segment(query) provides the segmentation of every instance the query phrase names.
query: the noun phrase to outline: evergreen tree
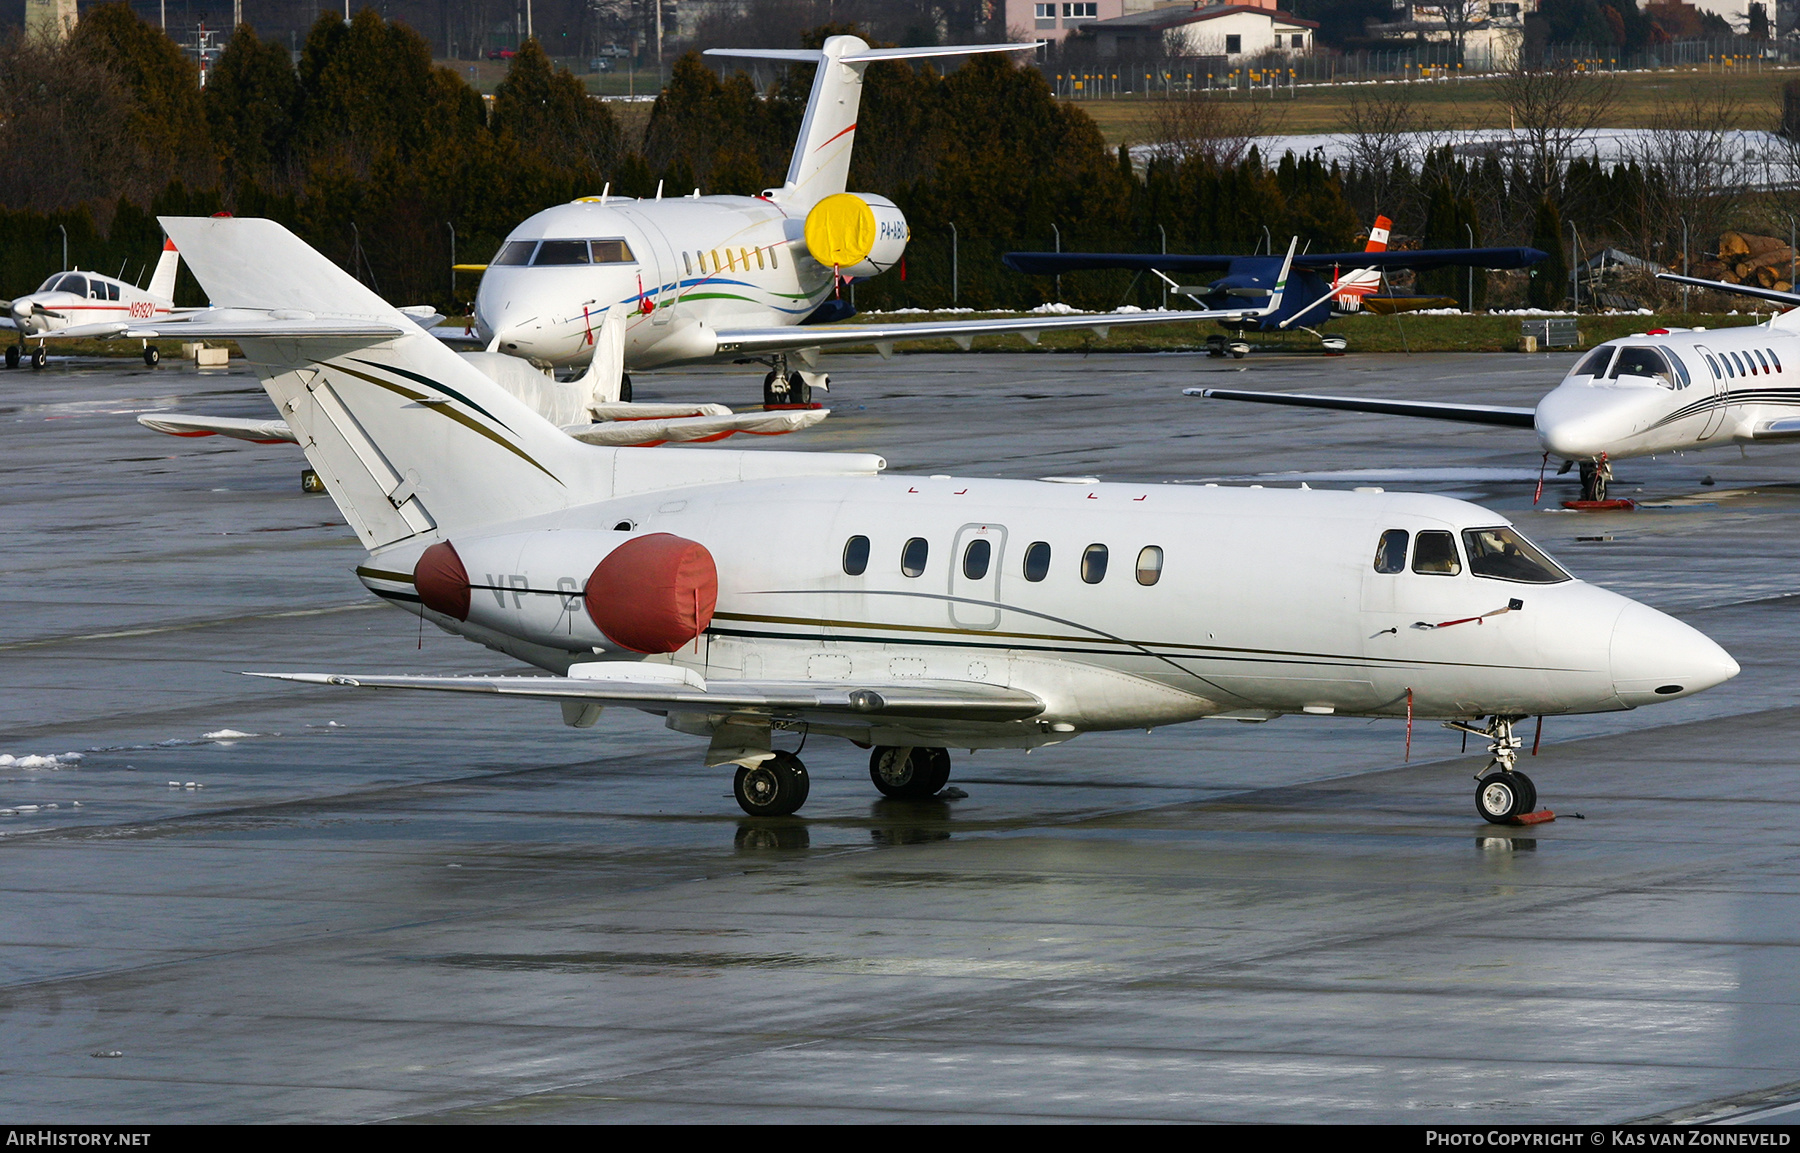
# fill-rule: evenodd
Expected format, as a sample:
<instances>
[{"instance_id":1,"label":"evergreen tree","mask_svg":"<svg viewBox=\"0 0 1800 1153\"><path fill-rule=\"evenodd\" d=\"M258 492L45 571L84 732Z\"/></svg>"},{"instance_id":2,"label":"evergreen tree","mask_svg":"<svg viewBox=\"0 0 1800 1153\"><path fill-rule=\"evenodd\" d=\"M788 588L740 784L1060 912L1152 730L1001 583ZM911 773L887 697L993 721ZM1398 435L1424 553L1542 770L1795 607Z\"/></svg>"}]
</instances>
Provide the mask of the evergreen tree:
<instances>
[{"instance_id":1,"label":"evergreen tree","mask_svg":"<svg viewBox=\"0 0 1800 1153\"><path fill-rule=\"evenodd\" d=\"M523 149L555 165L600 173L608 170L618 161L623 136L616 120L604 103L589 96L583 83L565 69L555 68L536 40L527 40L512 59L506 78L495 88L491 126L496 133L510 133Z\"/></svg>"},{"instance_id":2,"label":"evergreen tree","mask_svg":"<svg viewBox=\"0 0 1800 1153\"><path fill-rule=\"evenodd\" d=\"M71 52L107 69L122 82L132 96L132 107L125 123L115 128L131 135L156 173L208 184L214 177L205 110L202 104L197 64L160 30L141 21L126 2L109 2L88 10L74 29L67 44Z\"/></svg>"},{"instance_id":3,"label":"evergreen tree","mask_svg":"<svg viewBox=\"0 0 1800 1153\"><path fill-rule=\"evenodd\" d=\"M298 91L297 78L288 50L273 42L259 39L250 24L240 26L214 64L203 97L210 130L226 178L267 180L275 170L286 165L293 126L294 107Z\"/></svg>"},{"instance_id":4,"label":"evergreen tree","mask_svg":"<svg viewBox=\"0 0 1800 1153\"><path fill-rule=\"evenodd\" d=\"M1540 201L1534 221L1532 246L1548 253L1549 258L1531 267L1527 299L1531 306L1544 309L1561 308L1569 296L1569 266L1562 243L1562 221L1554 203L1547 197Z\"/></svg>"}]
</instances>

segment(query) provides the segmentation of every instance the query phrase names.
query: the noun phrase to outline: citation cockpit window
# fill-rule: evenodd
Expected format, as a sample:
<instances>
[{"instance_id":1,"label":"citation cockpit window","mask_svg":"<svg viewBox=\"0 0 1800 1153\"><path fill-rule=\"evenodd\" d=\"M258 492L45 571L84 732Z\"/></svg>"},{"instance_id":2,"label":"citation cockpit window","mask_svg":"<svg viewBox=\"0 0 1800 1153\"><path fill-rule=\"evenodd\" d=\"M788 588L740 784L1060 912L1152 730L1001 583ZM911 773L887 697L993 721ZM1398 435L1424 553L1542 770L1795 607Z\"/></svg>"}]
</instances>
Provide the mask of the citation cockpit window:
<instances>
[{"instance_id":1,"label":"citation cockpit window","mask_svg":"<svg viewBox=\"0 0 1800 1153\"><path fill-rule=\"evenodd\" d=\"M1476 576L1522 583L1549 584L1566 582L1573 578L1511 527L1466 529L1462 534L1471 573Z\"/></svg>"},{"instance_id":2,"label":"citation cockpit window","mask_svg":"<svg viewBox=\"0 0 1800 1153\"><path fill-rule=\"evenodd\" d=\"M1448 531L1421 531L1417 536L1412 566L1413 573L1429 575L1458 575L1461 571L1461 563L1457 553L1454 536Z\"/></svg>"},{"instance_id":3,"label":"citation cockpit window","mask_svg":"<svg viewBox=\"0 0 1800 1153\"><path fill-rule=\"evenodd\" d=\"M1407 530L1397 529L1389 529L1384 532L1379 540L1374 562L1375 572L1389 574L1404 572L1407 552L1410 535Z\"/></svg>"},{"instance_id":4,"label":"citation cockpit window","mask_svg":"<svg viewBox=\"0 0 1800 1153\"><path fill-rule=\"evenodd\" d=\"M1617 350L1617 346L1603 345L1592 352L1572 371L1571 376L1587 376L1599 378L1605 375L1606 369L1612 357Z\"/></svg>"},{"instance_id":5,"label":"citation cockpit window","mask_svg":"<svg viewBox=\"0 0 1800 1153\"><path fill-rule=\"evenodd\" d=\"M1654 348L1643 346L1628 346L1621 348L1609 375L1613 379L1629 376L1653 379L1665 388L1673 389L1677 387L1677 379L1666 358Z\"/></svg>"}]
</instances>

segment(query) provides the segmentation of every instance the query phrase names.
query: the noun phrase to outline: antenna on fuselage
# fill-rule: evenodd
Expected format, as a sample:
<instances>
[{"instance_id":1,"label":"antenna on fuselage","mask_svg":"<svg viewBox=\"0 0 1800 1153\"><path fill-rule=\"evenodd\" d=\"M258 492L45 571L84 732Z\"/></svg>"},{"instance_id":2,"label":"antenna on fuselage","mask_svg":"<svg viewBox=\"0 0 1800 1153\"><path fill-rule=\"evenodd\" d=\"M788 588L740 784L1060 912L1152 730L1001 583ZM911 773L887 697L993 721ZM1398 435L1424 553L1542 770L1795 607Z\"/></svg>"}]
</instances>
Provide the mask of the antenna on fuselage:
<instances>
[{"instance_id":1,"label":"antenna on fuselage","mask_svg":"<svg viewBox=\"0 0 1800 1153\"><path fill-rule=\"evenodd\" d=\"M659 179L655 195L655 199L659 201L663 198L663 193L664 181Z\"/></svg>"},{"instance_id":2,"label":"antenna on fuselage","mask_svg":"<svg viewBox=\"0 0 1800 1153\"><path fill-rule=\"evenodd\" d=\"M610 180L604 184L602 192L600 196L600 204L606 205L610 192Z\"/></svg>"}]
</instances>

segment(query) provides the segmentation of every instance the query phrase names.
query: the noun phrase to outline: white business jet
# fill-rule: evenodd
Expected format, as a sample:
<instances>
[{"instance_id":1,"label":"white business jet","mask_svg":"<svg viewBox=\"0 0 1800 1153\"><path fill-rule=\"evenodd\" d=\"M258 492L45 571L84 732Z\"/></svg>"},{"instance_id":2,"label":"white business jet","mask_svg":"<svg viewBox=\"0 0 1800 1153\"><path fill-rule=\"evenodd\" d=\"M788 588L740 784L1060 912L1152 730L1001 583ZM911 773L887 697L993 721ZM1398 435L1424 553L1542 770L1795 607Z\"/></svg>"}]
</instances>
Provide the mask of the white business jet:
<instances>
[{"instance_id":1,"label":"white business jet","mask_svg":"<svg viewBox=\"0 0 1800 1153\"><path fill-rule=\"evenodd\" d=\"M874 49L855 36L832 36L820 50L711 49L707 55L771 59L819 66L785 184L756 196L698 195L636 200L603 194L538 212L514 229L484 272L475 307L476 330L485 348L553 367L583 366L592 357L600 318L615 313L628 317L624 371L728 358L765 364L764 404L809 404L812 388L827 384L824 375L788 368L791 354L812 365L822 347L873 346L886 357L900 341L951 339L966 349L980 334L1017 333L1031 340L1047 330L1093 330L1103 335L1114 326L1196 320L1232 320L1268 315L1269 307L1187 312L1045 316L882 325L807 323L850 316L843 285L899 265L911 233L901 210L882 195L846 192L865 67L872 62L1033 49L1034 43ZM620 394L630 399L628 376Z\"/></svg>"},{"instance_id":2,"label":"white business jet","mask_svg":"<svg viewBox=\"0 0 1800 1153\"><path fill-rule=\"evenodd\" d=\"M176 308L173 301L180 254L171 241L166 241L147 289L96 272L76 270L52 274L36 292L0 302L0 328L14 329L19 338L7 347L4 360L8 368L17 368L22 358L28 355L34 369L42 369L47 362L46 340L55 335L84 335L66 330L87 330L96 325L157 320L196 311ZM153 366L160 360L158 350L145 341L143 355L146 365ZM27 353L24 341L37 342Z\"/></svg>"},{"instance_id":3,"label":"white business jet","mask_svg":"<svg viewBox=\"0 0 1800 1153\"><path fill-rule=\"evenodd\" d=\"M1304 407L1356 411L1533 429L1546 456L1580 468L1582 502L1605 502L1612 461L1633 457L1751 443L1790 443L1800 439L1800 311L1774 315L1766 324L1713 330L1657 328L1601 344L1579 358L1558 386L1531 408L1203 388L1184 389L1185 395ZM1800 305L1798 295L1690 279L1686 282Z\"/></svg>"},{"instance_id":4,"label":"white business jet","mask_svg":"<svg viewBox=\"0 0 1800 1153\"><path fill-rule=\"evenodd\" d=\"M734 767L736 800L751 815L790 815L806 800L810 780L798 756L777 747L779 733L841 737L871 750L870 775L880 793L899 799L933 796L950 776L949 748L1035 748L1097 730L1146 728L1213 716L1258 721L1290 713L1438 719L1489 738L1492 757L1476 791L1481 816L1500 823L1534 809L1536 788L1516 767L1515 721L1527 716L1623 710L1685 697L1736 675L1738 664L1702 633L1645 606L1572 577L1497 515L1469 503L1429 495L886 476L875 454L606 448L575 442L279 225L263 219L164 219L220 312L203 323L240 344L370 557L356 572L368 590L442 628L537 667L544 675L464 677L306 673L270 674L320 686L452 692L557 703L567 725L592 726L606 705L639 709L707 742L706 764Z\"/></svg>"}]
</instances>

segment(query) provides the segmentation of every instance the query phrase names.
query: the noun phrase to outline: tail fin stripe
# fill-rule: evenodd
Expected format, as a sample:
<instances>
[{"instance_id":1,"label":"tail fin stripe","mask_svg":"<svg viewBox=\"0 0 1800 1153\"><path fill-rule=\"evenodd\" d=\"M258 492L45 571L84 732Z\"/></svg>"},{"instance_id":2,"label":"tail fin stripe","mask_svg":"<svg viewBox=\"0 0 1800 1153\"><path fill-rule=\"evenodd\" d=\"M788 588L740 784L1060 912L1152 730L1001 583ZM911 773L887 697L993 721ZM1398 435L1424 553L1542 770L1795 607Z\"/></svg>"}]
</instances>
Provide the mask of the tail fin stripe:
<instances>
[{"instance_id":1,"label":"tail fin stripe","mask_svg":"<svg viewBox=\"0 0 1800 1153\"><path fill-rule=\"evenodd\" d=\"M843 136L855 131L858 125L854 123L814 148L814 152L822 149Z\"/></svg>"},{"instance_id":2,"label":"tail fin stripe","mask_svg":"<svg viewBox=\"0 0 1800 1153\"><path fill-rule=\"evenodd\" d=\"M378 369L383 369L437 390L452 397L485 416L516 436L517 432L489 411L461 393L431 378L394 365L382 365L357 357L357 362Z\"/></svg>"},{"instance_id":3,"label":"tail fin stripe","mask_svg":"<svg viewBox=\"0 0 1800 1153\"><path fill-rule=\"evenodd\" d=\"M509 451L539 470L561 485L562 481L537 461L518 447L460 412L437 405L428 405L428 409L465 426ZM423 401L427 399L426 395L400 385L339 365L320 362L322 367L331 368L393 392L414 401Z\"/></svg>"}]
</instances>

